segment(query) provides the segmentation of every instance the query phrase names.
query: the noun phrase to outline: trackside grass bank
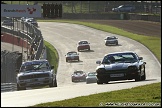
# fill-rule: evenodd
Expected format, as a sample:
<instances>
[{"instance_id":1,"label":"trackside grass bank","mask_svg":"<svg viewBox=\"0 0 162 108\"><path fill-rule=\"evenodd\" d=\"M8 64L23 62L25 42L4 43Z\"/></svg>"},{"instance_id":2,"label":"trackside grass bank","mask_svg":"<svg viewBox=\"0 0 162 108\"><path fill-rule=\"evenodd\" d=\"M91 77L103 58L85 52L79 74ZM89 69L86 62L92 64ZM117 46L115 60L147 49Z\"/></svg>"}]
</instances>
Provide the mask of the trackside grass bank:
<instances>
[{"instance_id":1,"label":"trackside grass bank","mask_svg":"<svg viewBox=\"0 0 162 108\"><path fill-rule=\"evenodd\" d=\"M161 83L155 83L153 84L152 84L141 86L136 87L129 89L120 90L109 92L100 93L92 95L87 96L83 96L74 98L61 101L57 101L53 102L43 103L32 106L33 107L93 107L110 106L117 105L121 107L125 104L127 107L126 103L134 104L134 106L138 103L139 107L141 104L141 106L145 104L144 103L147 105L152 104L152 106L153 108L153 105L160 106L161 106ZM120 104L122 105L119 105Z\"/></svg>"},{"instance_id":2,"label":"trackside grass bank","mask_svg":"<svg viewBox=\"0 0 162 108\"><path fill-rule=\"evenodd\" d=\"M70 99L59 101L45 103L41 103L30 107L103 107L108 106L112 107L113 106L117 107L129 106L147 106L153 107L154 106L161 106L161 82L157 83L155 83L142 86L140 86L128 89L120 90L109 92L100 93L86 96L82 96ZM141 35L134 34L124 31L120 29L109 26L96 25L97 24L87 23L83 23L84 26L85 25L91 27L96 26L96 29L102 30L116 34L117 34L131 38L137 41L138 41L146 46L153 52L160 62L161 62L161 49L160 40L159 38L149 37ZM51 44L45 41L45 44L47 48L47 58L50 62L52 64L57 64L55 67L57 67L58 66L58 55L56 50ZM82 23L80 22L76 24L82 24ZM54 57L56 57L57 59L57 60L53 58ZM118 33L114 33L115 30ZM101 26L102 26L103 29L101 29ZM53 54L57 54L57 55L53 56L55 55ZM70 23L72 23L71 20ZM107 27L107 29L104 28ZM63 22L65 21L60 21ZM143 42L146 41L148 42Z\"/></svg>"},{"instance_id":3,"label":"trackside grass bank","mask_svg":"<svg viewBox=\"0 0 162 108\"><path fill-rule=\"evenodd\" d=\"M57 51L54 47L54 46L51 45L51 44L44 40L44 43L46 47L47 59L51 65L54 65L55 69L54 68L55 72L56 74L57 72L58 65L59 59L59 57Z\"/></svg>"}]
</instances>

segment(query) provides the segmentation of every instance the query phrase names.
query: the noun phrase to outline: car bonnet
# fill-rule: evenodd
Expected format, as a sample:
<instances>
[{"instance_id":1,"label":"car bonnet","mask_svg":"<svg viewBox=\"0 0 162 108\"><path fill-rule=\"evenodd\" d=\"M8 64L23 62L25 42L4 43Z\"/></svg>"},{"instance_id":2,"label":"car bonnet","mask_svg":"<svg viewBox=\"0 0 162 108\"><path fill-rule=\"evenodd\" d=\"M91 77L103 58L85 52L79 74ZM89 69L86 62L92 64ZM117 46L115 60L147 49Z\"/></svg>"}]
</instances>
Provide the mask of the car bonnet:
<instances>
[{"instance_id":1,"label":"car bonnet","mask_svg":"<svg viewBox=\"0 0 162 108\"><path fill-rule=\"evenodd\" d=\"M130 66L135 66L133 65L137 66L138 65L136 61L135 63L118 63L106 64L102 64L97 67L97 69L100 68L105 68L107 70L115 70L122 69L126 69Z\"/></svg>"}]
</instances>

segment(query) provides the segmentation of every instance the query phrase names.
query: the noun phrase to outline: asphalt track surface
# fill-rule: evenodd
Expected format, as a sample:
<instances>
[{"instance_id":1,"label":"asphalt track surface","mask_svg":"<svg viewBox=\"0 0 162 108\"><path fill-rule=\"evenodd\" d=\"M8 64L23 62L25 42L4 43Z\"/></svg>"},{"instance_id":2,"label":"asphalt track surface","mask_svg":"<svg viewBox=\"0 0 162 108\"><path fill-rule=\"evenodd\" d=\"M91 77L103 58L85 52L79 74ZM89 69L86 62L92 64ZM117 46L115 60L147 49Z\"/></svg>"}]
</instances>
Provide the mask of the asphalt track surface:
<instances>
[{"instance_id":1,"label":"asphalt track surface","mask_svg":"<svg viewBox=\"0 0 162 108\"><path fill-rule=\"evenodd\" d=\"M49 102L67 99L82 96L99 93L129 88L135 87L137 86L149 84L157 82L161 82L161 65L154 56L146 47L139 43L131 39L121 36L105 32L84 26L80 25L64 23L48 22L39 22L40 29L45 40L52 44L57 50L59 55L59 65L57 73L57 79L58 87L52 88L48 88L28 90L9 92L1 93L1 107L8 106L14 107L25 106L29 106L41 103ZM135 82L134 80L112 81L110 84L97 85L96 83L88 84L84 82L73 83L71 80L71 74L76 70L82 70L86 72L94 72L97 65L96 62L98 60L102 60L103 56L108 53L115 52L117 51L135 51L138 55L143 57L146 62L146 80L144 81ZM90 43L91 51L79 52L80 58L80 62L75 62L67 63L65 60L65 54L69 51L77 51L77 42L80 40L88 40ZM119 46L104 46L104 38L108 35L114 35L118 37L119 41Z\"/></svg>"}]
</instances>

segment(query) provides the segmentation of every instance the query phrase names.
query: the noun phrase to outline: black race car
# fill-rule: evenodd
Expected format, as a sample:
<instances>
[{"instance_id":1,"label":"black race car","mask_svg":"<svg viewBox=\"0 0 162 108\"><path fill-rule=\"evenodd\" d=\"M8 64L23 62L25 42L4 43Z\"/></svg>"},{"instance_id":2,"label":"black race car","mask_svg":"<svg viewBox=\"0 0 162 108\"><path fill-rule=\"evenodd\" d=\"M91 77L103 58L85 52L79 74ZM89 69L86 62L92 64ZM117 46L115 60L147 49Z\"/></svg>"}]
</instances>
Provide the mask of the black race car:
<instances>
[{"instance_id":1,"label":"black race car","mask_svg":"<svg viewBox=\"0 0 162 108\"><path fill-rule=\"evenodd\" d=\"M96 70L97 76L96 74L97 80L97 84L101 84L106 83L106 85L109 81L126 80L130 80L135 79L135 81L139 81L147 79L146 78L145 68L146 62L142 61L143 59L143 57L139 57L135 52L129 51L125 51L127 52L118 52L110 53L104 56L103 60L101 61L97 61L96 63L101 65L97 66Z\"/></svg>"}]
</instances>

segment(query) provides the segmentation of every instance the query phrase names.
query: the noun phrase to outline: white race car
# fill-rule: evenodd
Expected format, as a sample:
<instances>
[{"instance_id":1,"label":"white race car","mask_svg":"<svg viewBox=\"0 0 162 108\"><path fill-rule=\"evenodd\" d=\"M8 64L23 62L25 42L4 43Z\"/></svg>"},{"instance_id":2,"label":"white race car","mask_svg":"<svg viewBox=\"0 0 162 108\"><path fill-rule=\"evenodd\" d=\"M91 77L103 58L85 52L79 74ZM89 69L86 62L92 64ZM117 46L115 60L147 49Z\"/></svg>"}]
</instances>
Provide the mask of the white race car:
<instances>
[{"instance_id":1,"label":"white race car","mask_svg":"<svg viewBox=\"0 0 162 108\"><path fill-rule=\"evenodd\" d=\"M22 63L21 67L19 68L21 69L16 71L18 72L17 75L16 79L17 81L17 90L25 90L27 86L28 87L33 87L43 85L49 85L49 87L57 87L56 73L55 75L53 68L54 70L54 66L50 66L49 62L46 60L32 60L34 61L29 61Z\"/></svg>"},{"instance_id":2,"label":"white race car","mask_svg":"<svg viewBox=\"0 0 162 108\"><path fill-rule=\"evenodd\" d=\"M66 62L73 61L77 61L75 60L79 61L79 54L75 51L71 51L69 52L65 55L66 57Z\"/></svg>"},{"instance_id":3,"label":"white race car","mask_svg":"<svg viewBox=\"0 0 162 108\"><path fill-rule=\"evenodd\" d=\"M86 84L92 83L96 83L97 81L96 72L88 72L86 78Z\"/></svg>"}]
</instances>

